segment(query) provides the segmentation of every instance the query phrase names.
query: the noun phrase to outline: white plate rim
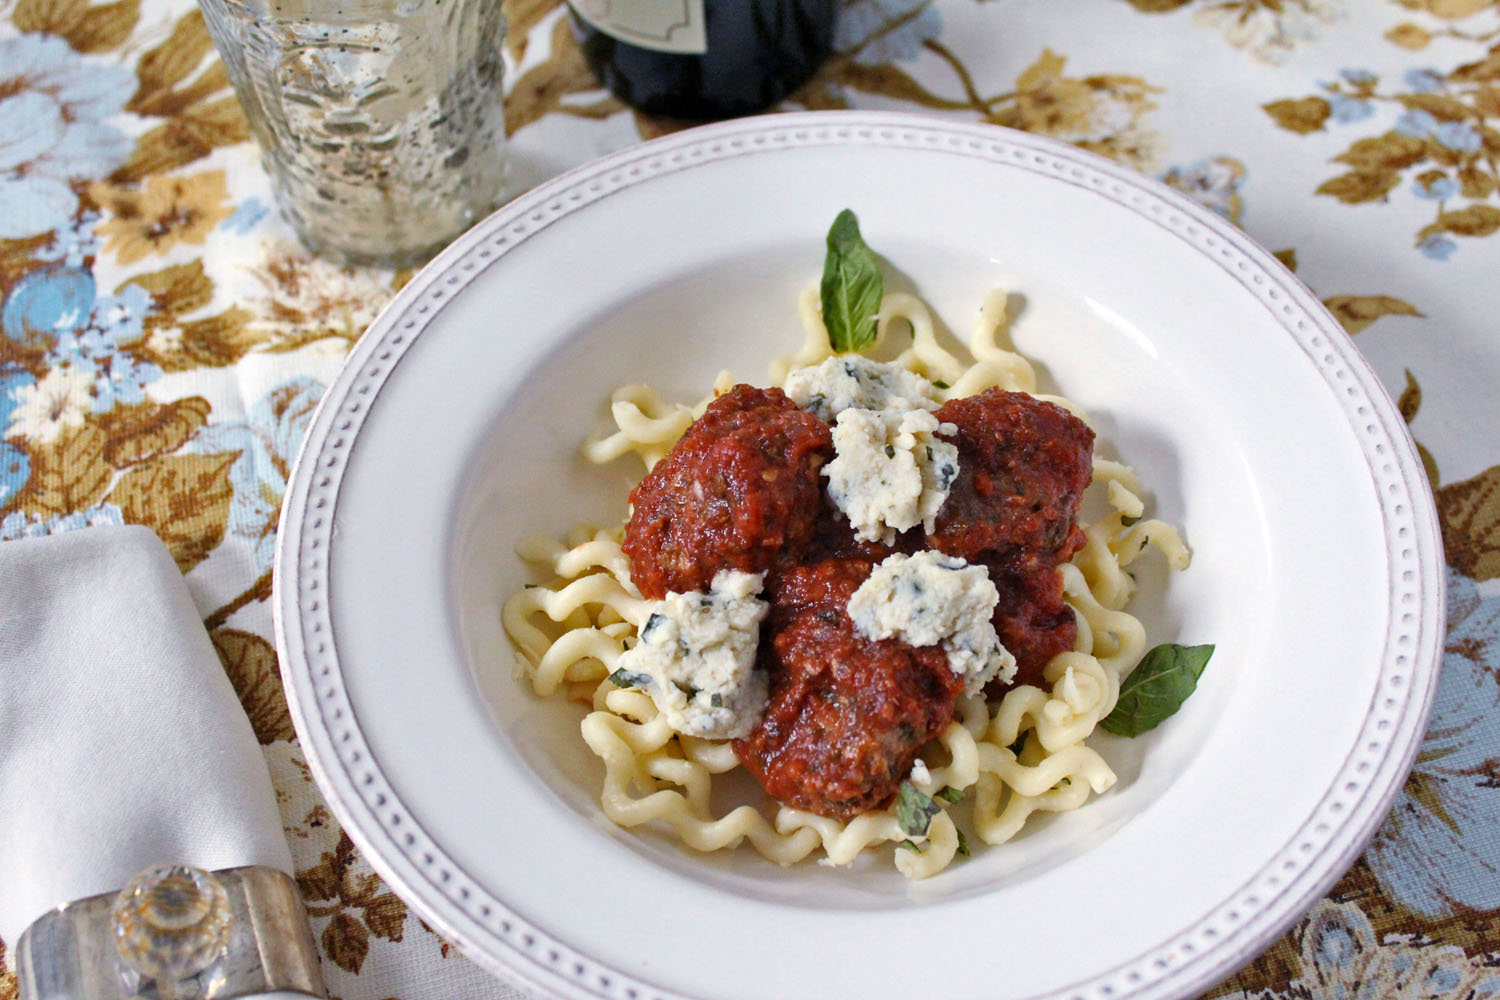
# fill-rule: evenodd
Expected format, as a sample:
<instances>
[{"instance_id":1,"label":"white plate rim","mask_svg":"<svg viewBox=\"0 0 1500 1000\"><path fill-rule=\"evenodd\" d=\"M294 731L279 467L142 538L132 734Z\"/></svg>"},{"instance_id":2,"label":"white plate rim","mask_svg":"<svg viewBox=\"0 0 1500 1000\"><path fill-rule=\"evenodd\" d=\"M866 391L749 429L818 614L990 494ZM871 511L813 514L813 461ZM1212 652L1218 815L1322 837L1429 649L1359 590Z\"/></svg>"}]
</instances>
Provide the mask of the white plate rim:
<instances>
[{"instance_id":1,"label":"white plate rim","mask_svg":"<svg viewBox=\"0 0 1500 1000\"><path fill-rule=\"evenodd\" d=\"M343 688L328 609L328 559L340 478L370 402L427 323L480 272L553 222L624 188L702 163L808 145L876 145L978 157L1093 190L1199 250L1259 299L1324 377L1355 432L1380 500L1388 547L1390 606L1378 683L1358 741L1315 811L1289 841L1222 906L1133 960L1059 987L1049 995L1106 998L1189 995L1215 983L1263 950L1323 894L1357 857L1389 809L1420 746L1435 689L1445 628L1445 578L1436 512L1414 444L1383 384L1321 302L1275 258L1230 223L1156 181L1065 143L998 127L895 112L794 112L705 126L642 143L584 165L535 188L476 225L413 278L371 324L317 407L292 470L279 522L272 590L275 635L291 716L314 778L345 829L377 872L430 923L487 970L551 997L669 998L678 996L610 967L538 929L464 875L434 840L405 816L369 751Z\"/></svg>"}]
</instances>

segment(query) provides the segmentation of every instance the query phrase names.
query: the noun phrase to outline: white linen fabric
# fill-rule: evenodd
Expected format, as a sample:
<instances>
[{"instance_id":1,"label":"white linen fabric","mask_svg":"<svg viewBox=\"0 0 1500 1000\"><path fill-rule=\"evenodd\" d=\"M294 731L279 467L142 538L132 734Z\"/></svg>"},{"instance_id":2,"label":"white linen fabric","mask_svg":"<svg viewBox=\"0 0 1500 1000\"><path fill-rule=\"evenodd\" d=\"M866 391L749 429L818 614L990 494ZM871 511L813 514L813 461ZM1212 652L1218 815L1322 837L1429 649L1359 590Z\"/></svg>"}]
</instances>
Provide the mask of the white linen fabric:
<instances>
[{"instance_id":1,"label":"white linen fabric","mask_svg":"<svg viewBox=\"0 0 1500 1000\"><path fill-rule=\"evenodd\" d=\"M141 869L159 863L185 863L211 870L257 863L294 873L267 767L247 718L206 633L182 576L161 541L149 529L128 526L98 528L0 544L0 880L0 938L14 944L28 925L55 905L120 888Z\"/></svg>"}]
</instances>

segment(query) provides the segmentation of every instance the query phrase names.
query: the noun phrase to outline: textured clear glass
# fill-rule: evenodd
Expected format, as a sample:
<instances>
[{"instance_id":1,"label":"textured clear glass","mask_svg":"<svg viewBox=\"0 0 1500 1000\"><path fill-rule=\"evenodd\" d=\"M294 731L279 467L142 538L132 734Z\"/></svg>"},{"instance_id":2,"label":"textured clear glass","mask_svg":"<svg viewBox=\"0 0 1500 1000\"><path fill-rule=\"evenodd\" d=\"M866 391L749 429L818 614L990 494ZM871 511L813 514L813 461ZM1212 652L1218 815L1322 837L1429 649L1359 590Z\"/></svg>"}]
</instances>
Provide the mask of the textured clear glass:
<instances>
[{"instance_id":1,"label":"textured clear glass","mask_svg":"<svg viewBox=\"0 0 1500 1000\"><path fill-rule=\"evenodd\" d=\"M172 865L150 868L136 876L116 897L112 910L112 925L117 951L132 970L156 982L158 995L164 1000L180 991L177 984L208 969L224 952L229 936L232 914L226 890L213 874L190 866Z\"/></svg>"},{"instance_id":2,"label":"textured clear glass","mask_svg":"<svg viewBox=\"0 0 1500 1000\"><path fill-rule=\"evenodd\" d=\"M499 0L199 0L208 26L256 137L281 211L310 248L347 262L400 266L422 262L491 210L504 198L507 177L502 99L505 21Z\"/></svg>"}]
</instances>

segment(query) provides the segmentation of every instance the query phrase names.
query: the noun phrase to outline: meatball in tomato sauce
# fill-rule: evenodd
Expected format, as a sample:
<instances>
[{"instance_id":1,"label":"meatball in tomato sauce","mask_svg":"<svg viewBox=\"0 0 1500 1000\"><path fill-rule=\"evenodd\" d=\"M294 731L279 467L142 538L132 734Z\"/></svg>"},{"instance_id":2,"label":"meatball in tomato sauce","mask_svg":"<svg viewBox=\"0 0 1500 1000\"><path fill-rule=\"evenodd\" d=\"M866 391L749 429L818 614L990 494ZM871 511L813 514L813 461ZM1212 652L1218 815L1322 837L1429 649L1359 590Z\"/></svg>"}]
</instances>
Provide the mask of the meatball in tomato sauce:
<instances>
[{"instance_id":1,"label":"meatball in tomato sauce","mask_svg":"<svg viewBox=\"0 0 1500 1000\"><path fill-rule=\"evenodd\" d=\"M706 591L718 570L731 569L754 573L772 569L785 549L799 549L811 536L816 518L824 506L819 470L834 454L828 425L795 405L781 390L738 385L709 404L705 412L629 495L633 510L622 547L630 560L632 578L644 596L659 600L668 592Z\"/></svg>"},{"instance_id":2,"label":"meatball in tomato sauce","mask_svg":"<svg viewBox=\"0 0 1500 1000\"><path fill-rule=\"evenodd\" d=\"M1060 568L1085 542L1077 521L1083 492L1091 481L1094 434L1085 423L1059 406L1025 394L992 389L976 395L947 402L936 412L939 420L955 425L960 471L928 542L931 547L986 565L1001 596L992 618L998 637L1018 661L1015 682L1044 686L1043 669L1055 655L1073 649L1078 631L1073 612L1064 602ZM1003 692L1004 685L993 685L985 692L993 698Z\"/></svg>"},{"instance_id":3,"label":"meatball in tomato sauce","mask_svg":"<svg viewBox=\"0 0 1500 1000\"><path fill-rule=\"evenodd\" d=\"M777 801L841 821L889 804L922 747L948 726L965 685L940 646L916 648L892 639L874 641L859 634L847 612L848 600L869 575L874 565L863 559L834 559L785 571L772 597L772 607L758 655L761 667L769 672L770 696L763 718L749 736L734 742L735 755Z\"/></svg>"},{"instance_id":4,"label":"meatball in tomato sauce","mask_svg":"<svg viewBox=\"0 0 1500 1000\"><path fill-rule=\"evenodd\" d=\"M937 418L958 428L953 440L959 452L959 472L928 540L929 547L973 561L1011 557L1024 561L1023 571L1064 562L1082 545L1083 537L1076 524L1083 491L1091 482L1094 433L1086 424L1061 407L1025 394L992 388L974 396L950 400L937 410Z\"/></svg>"}]
</instances>

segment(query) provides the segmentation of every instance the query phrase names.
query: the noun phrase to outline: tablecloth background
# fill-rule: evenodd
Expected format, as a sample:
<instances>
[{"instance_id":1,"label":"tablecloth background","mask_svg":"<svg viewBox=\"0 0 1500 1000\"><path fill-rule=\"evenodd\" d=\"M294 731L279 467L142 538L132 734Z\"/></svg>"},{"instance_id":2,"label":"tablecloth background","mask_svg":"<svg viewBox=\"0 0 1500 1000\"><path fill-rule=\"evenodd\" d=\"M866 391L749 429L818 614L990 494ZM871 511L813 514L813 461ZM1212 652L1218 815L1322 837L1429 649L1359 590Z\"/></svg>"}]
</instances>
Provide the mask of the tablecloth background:
<instances>
[{"instance_id":1,"label":"tablecloth background","mask_svg":"<svg viewBox=\"0 0 1500 1000\"><path fill-rule=\"evenodd\" d=\"M1188 192L1275 252L1328 304L1375 366L1419 442L1440 509L1449 570L1449 632L1432 724L1412 774L1369 850L1292 931L1211 995L1242 997L1419 997L1448 1000L1500 995L1500 383L1500 0L847 0L838 22L836 56L786 107L902 109L1008 125L1079 144ZM513 997L435 934L371 872L320 798L296 743L278 676L269 603L275 522L290 465L312 410L352 343L409 274L338 268L301 250L277 215L247 129L196 8L183 0L0 0L0 541L122 521L149 526L168 544L253 723L271 772L332 994L343 999ZM506 113L519 186L681 125L634 114L599 89L581 59L558 0L511 0ZM16 997L14 976L0 972L0 1000Z\"/></svg>"}]
</instances>

